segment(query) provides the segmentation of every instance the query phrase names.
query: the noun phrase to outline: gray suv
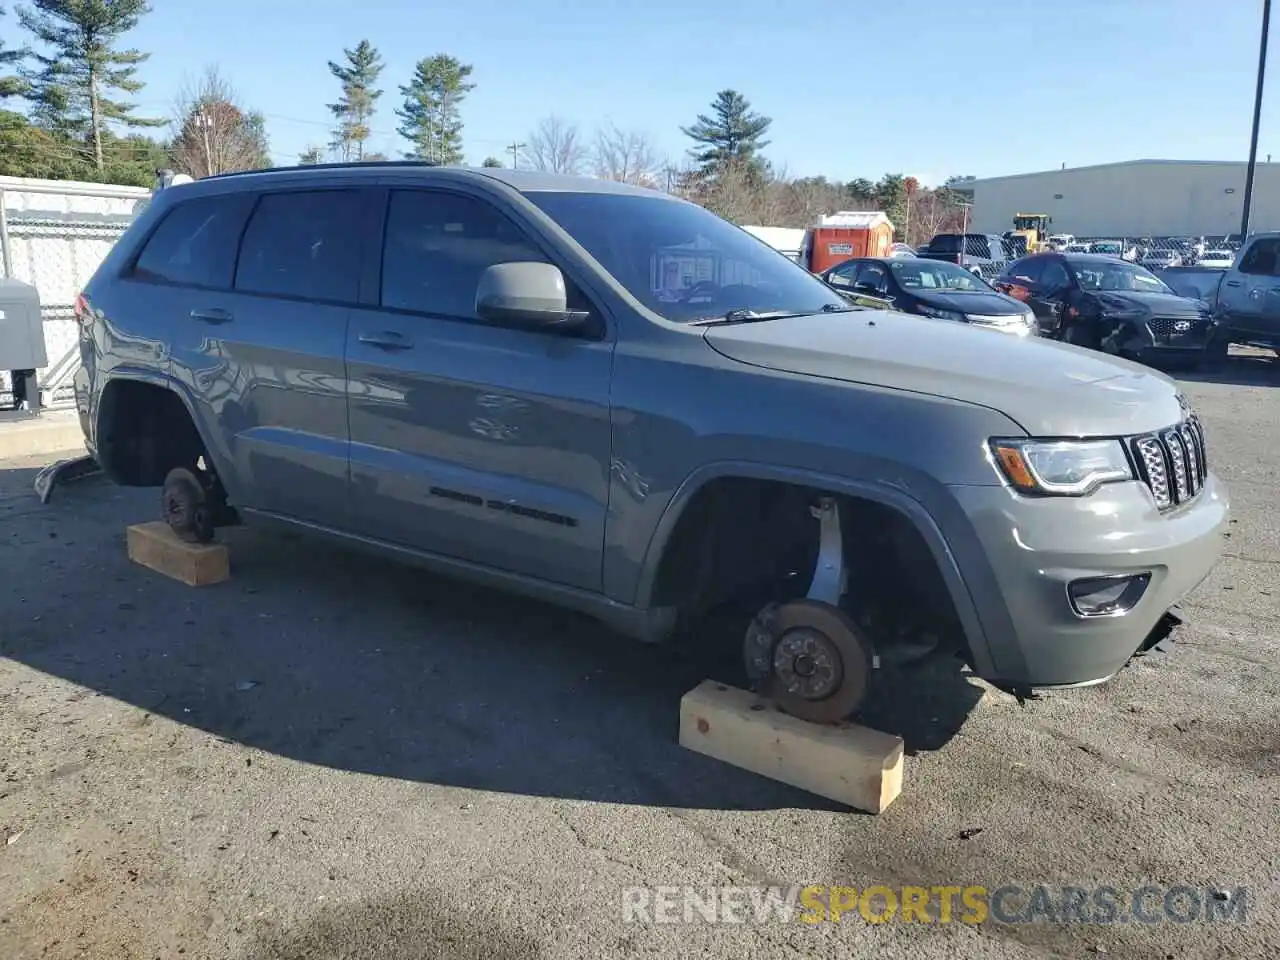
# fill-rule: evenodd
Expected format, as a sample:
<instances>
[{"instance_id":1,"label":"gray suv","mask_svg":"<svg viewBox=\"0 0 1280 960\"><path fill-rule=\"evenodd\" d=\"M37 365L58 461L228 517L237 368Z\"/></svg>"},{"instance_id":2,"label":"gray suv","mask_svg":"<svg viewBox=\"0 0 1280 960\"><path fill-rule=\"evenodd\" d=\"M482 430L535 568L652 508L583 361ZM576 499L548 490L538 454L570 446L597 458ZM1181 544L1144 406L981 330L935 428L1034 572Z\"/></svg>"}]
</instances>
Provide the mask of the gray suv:
<instances>
[{"instance_id":1,"label":"gray suv","mask_svg":"<svg viewBox=\"0 0 1280 960\"><path fill-rule=\"evenodd\" d=\"M224 175L161 191L109 254L78 301L83 366L75 385L88 448L116 484L160 487L163 513L180 536L202 541L239 519L308 531L586 611L640 640L664 639L684 621L712 609L743 609L745 673L784 710L813 721L834 721L858 710L875 670L929 650L965 659L977 674L1014 691L1103 680L1168 631L1171 608L1209 573L1219 555L1229 499L1207 460L1204 430L1173 383L1157 371L1065 345L1009 338L963 325L853 306L790 260L710 212L671 196L615 183L506 170L361 163Z\"/></svg>"}]
</instances>

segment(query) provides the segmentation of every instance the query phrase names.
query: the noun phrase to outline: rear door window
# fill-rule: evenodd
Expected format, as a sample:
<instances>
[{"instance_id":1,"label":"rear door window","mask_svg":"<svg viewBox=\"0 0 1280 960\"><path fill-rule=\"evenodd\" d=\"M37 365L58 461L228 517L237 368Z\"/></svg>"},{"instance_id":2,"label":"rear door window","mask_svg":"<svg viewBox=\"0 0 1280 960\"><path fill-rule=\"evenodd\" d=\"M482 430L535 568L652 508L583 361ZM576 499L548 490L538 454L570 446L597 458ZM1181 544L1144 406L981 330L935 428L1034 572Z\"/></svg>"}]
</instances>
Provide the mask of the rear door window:
<instances>
[{"instance_id":1,"label":"rear door window","mask_svg":"<svg viewBox=\"0 0 1280 960\"><path fill-rule=\"evenodd\" d=\"M1046 259L1033 257L1018 261L1009 266L1006 271L1006 276L1008 280L1030 286L1038 283L1043 273Z\"/></svg>"},{"instance_id":2,"label":"rear door window","mask_svg":"<svg viewBox=\"0 0 1280 960\"><path fill-rule=\"evenodd\" d=\"M864 263L858 274L857 283L882 293L886 291L888 282L885 268L879 264L873 263Z\"/></svg>"},{"instance_id":3,"label":"rear door window","mask_svg":"<svg viewBox=\"0 0 1280 960\"><path fill-rule=\"evenodd\" d=\"M180 203L167 213L147 240L133 267L132 276L142 280L225 291L231 287L237 243L253 199L251 194L236 194L197 198Z\"/></svg>"},{"instance_id":4,"label":"rear door window","mask_svg":"<svg viewBox=\"0 0 1280 960\"><path fill-rule=\"evenodd\" d=\"M856 275L860 265L856 260L839 266L833 269L828 276L831 285L842 287L852 287L855 282Z\"/></svg>"},{"instance_id":5,"label":"rear door window","mask_svg":"<svg viewBox=\"0 0 1280 960\"><path fill-rule=\"evenodd\" d=\"M248 223L241 246L235 274L235 289L239 292L338 303L357 303L359 290L362 212L369 200L365 193L354 188L287 192L262 195Z\"/></svg>"},{"instance_id":6,"label":"rear door window","mask_svg":"<svg viewBox=\"0 0 1280 960\"><path fill-rule=\"evenodd\" d=\"M1045 260L1040 280L1040 288L1046 292L1061 292L1070 287L1070 278L1064 265L1059 260Z\"/></svg>"}]
</instances>

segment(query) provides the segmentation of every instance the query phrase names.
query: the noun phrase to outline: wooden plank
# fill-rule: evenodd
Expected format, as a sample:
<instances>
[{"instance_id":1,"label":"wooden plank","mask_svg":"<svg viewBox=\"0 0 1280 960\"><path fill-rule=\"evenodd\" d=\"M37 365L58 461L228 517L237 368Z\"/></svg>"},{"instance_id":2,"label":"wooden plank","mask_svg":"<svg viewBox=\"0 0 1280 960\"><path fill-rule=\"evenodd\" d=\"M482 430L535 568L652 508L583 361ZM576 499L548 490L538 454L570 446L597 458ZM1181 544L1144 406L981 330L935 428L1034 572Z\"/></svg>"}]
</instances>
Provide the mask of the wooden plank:
<instances>
[{"instance_id":1,"label":"wooden plank","mask_svg":"<svg viewBox=\"0 0 1280 960\"><path fill-rule=\"evenodd\" d=\"M191 586L202 586L214 584L227 580L230 576L229 555L226 545L215 543L201 544L189 543L180 539L165 522L156 521L129 526L125 531L129 558L135 562Z\"/></svg>"},{"instance_id":2,"label":"wooden plank","mask_svg":"<svg viewBox=\"0 0 1280 960\"><path fill-rule=\"evenodd\" d=\"M689 749L860 810L879 814L902 792L904 743L901 738L854 724L819 725L789 716L755 694L707 680L681 698L679 744Z\"/></svg>"}]
</instances>

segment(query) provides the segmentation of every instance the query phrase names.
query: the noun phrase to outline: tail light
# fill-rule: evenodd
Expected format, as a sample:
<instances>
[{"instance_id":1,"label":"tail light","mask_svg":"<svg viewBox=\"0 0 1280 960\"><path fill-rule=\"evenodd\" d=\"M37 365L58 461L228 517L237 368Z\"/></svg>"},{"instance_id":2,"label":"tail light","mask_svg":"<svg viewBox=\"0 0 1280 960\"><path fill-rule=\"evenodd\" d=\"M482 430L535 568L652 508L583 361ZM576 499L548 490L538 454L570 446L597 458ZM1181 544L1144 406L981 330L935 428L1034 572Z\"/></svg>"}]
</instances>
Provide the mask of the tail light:
<instances>
[{"instance_id":1,"label":"tail light","mask_svg":"<svg viewBox=\"0 0 1280 960\"><path fill-rule=\"evenodd\" d=\"M84 327L90 321L91 317L88 303L83 293L77 295L74 306L74 316L77 322Z\"/></svg>"}]
</instances>

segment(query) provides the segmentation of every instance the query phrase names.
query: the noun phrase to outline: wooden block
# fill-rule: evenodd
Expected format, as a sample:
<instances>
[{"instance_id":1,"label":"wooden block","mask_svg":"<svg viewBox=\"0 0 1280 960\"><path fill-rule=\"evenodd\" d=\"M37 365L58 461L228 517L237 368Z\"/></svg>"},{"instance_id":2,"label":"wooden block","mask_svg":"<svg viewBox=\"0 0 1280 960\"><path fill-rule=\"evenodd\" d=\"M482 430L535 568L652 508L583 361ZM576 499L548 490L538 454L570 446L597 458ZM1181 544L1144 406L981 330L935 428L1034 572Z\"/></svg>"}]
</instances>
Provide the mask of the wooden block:
<instances>
[{"instance_id":1,"label":"wooden block","mask_svg":"<svg viewBox=\"0 0 1280 960\"><path fill-rule=\"evenodd\" d=\"M814 724L789 716L754 694L711 681L705 681L681 699L679 744L689 749L860 810L879 814L900 794L902 786L904 744L901 738L853 724L827 725Z\"/></svg>"},{"instance_id":2,"label":"wooden block","mask_svg":"<svg viewBox=\"0 0 1280 960\"><path fill-rule=\"evenodd\" d=\"M129 526L126 535L129 558L135 562L191 586L211 585L227 580L230 574L228 549L225 545L216 543L198 544L182 541L162 520Z\"/></svg>"}]
</instances>

